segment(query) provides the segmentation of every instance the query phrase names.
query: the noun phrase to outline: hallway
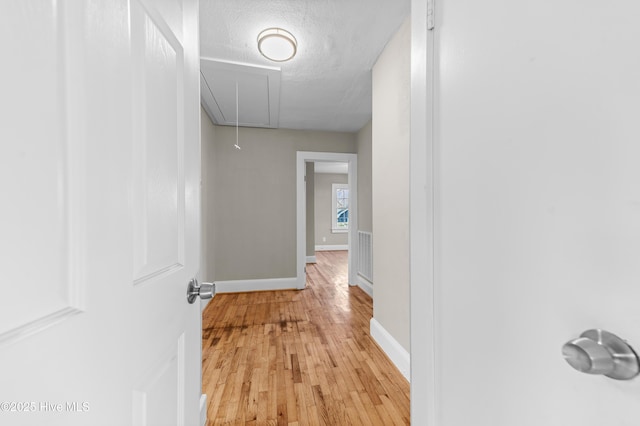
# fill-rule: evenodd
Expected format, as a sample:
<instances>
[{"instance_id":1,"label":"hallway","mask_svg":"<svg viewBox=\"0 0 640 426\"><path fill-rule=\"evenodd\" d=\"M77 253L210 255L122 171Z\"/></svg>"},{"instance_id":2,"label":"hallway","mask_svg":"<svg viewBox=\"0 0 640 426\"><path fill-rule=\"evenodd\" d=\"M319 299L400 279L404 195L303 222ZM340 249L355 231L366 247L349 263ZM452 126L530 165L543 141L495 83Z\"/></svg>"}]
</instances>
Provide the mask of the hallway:
<instances>
[{"instance_id":1,"label":"hallway","mask_svg":"<svg viewBox=\"0 0 640 426\"><path fill-rule=\"evenodd\" d=\"M372 315L372 299L359 288L347 286L347 252L316 252L318 263L307 265L307 288L301 291L295 290L249 293L219 294L210 302L203 314L203 392L208 395L208 411L209 425L404 425L409 424L409 384L369 336L369 321Z\"/></svg>"}]
</instances>

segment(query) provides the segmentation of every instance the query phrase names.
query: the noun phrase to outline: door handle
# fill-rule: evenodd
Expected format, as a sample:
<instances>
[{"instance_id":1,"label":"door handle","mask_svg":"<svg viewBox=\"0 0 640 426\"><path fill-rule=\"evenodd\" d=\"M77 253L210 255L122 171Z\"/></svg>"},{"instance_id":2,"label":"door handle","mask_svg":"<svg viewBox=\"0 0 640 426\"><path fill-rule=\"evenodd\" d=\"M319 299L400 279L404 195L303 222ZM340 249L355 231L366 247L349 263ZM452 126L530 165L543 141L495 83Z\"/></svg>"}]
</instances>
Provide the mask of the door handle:
<instances>
[{"instance_id":1,"label":"door handle","mask_svg":"<svg viewBox=\"0 0 640 426\"><path fill-rule=\"evenodd\" d=\"M187 294L187 300L189 304L193 304L198 296L202 299L211 299L215 294L215 283L199 283L196 278L192 278L188 285Z\"/></svg>"},{"instance_id":2,"label":"door handle","mask_svg":"<svg viewBox=\"0 0 640 426\"><path fill-rule=\"evenodd\" d=\"M563 345L562 351L565 361L575 369L588 374L604 375L610 378L618 380L628 380L636 376L640 371L640 362L637 355L631 346L624 340L613 334L601 329L590 329L581 334L579 338L571 340Z\"/></svg>"}]
</instances>

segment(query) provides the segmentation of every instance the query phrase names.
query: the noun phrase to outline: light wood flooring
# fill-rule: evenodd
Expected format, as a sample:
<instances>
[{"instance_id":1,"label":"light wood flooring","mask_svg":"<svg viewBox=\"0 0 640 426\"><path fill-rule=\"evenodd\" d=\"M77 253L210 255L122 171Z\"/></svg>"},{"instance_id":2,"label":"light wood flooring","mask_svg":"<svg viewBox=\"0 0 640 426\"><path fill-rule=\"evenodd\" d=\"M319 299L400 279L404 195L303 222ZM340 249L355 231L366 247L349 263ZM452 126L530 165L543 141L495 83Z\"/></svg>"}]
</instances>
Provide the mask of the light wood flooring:
<instances>
[{"instance_id":1,"label":"light wood flooring","mask_svg":"<svg viewBox=\"0 0 640 426\"><path fill-rule=\"evenodd\" d=\"M316 252L318 264L307 265L307 289L300 291L294 290L216 295L203 312L203 392L208 395L208 425L331 425L409 425L409 384L369 336L369 321L372 316L372 299L359 288L347 286L347 252Z\"/></svg>"}]
</instances>

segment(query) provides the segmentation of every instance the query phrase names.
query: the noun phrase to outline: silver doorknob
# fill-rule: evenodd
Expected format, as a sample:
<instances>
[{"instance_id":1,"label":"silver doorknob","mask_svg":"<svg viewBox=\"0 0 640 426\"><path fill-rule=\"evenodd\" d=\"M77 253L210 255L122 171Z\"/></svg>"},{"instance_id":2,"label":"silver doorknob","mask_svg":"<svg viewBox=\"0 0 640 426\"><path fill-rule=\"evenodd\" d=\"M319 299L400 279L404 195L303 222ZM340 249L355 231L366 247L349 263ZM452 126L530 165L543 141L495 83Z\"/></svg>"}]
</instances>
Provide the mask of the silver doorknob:
<instances>
[{"instance_id":1,"label":"silver doorknob","mask_svg":"<svg viewBox=\"0 0 640 426\"><path fill-rule=\"evenodd\" d=\"M564 359L576 370L590 374L600 374L618 380L627 380L636 376L640 371L640 362L635 352L627 342L613 334L601 329L586 330L579 338L566 342L562 348Z\"/></svg>"},{"instance_id":2,"label":"silver doorknob","mask_svg":"<svg viewBox=\"0 0 640 426\"><path fill-rule=\"evenodd\" d=\"M198 296L202 299L211 299L215 294L215 283L200 283L194 278L189 282L187 292L187 299L189 304L193 304Z\"/></svg>"}]
</instances>

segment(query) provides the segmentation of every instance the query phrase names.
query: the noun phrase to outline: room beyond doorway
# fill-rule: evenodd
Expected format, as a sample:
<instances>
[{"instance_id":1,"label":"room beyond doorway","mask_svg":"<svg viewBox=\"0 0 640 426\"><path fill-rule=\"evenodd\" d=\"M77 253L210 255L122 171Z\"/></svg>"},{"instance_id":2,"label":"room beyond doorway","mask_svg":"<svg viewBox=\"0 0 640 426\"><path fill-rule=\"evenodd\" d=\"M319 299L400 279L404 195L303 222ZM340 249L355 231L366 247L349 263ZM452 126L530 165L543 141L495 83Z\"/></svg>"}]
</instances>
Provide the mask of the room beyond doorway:
<instances>
[{"instance_id":1,"label":"room beyond doorway","mask_svg":"<svg viewBox=\"0 0 640 426\"><path fill-rule=\"evenodd\" d=\"M306 177L306 222L306 247L307 263L315 263L315 251L321 251L348 250L348 233L351 215L349 201L350 188L348 182L348 163L340 162L307 162Z\"/></svg>"},{"instance_id":2,"label":"room beyond doorway","mask_svg":"<svg viewBox=\"0 0 640 426\"><path fill-rule=\"evenodd\" d=\"M306 281L307 242L307 202L306 179L307 162L342 162L348 164L348 180L349 190L348 194L349 216L349 227L347 231L348 239L347 245L348 253L348 282L352 285L357 285L357 270L356 261L358 253L357 238L357 154L343 153L311 152L298 151L296 161L297 211L296 215L297 223L297 256L296 260L297 270L297 289L305 289Z\"/></svg>"}]
</instances>

